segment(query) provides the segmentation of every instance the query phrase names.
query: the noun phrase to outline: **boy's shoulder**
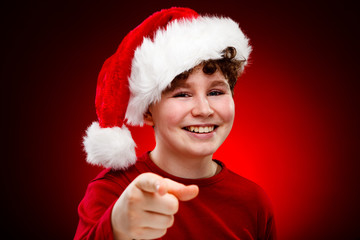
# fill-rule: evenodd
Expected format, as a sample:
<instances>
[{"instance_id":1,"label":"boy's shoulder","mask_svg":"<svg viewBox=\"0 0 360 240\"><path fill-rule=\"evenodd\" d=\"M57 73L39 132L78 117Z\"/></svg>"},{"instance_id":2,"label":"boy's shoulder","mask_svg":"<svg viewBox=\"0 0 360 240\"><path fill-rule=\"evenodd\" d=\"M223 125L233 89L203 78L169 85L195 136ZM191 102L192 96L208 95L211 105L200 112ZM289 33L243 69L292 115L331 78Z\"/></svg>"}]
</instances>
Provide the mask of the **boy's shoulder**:
<instances>
[{"instance_id":1,"label":"boy's shoulder","mask_svg":"<svg viewBox=\"0 0 360 240\"><path fill-rule=\"evenodd\" d=\"M259 190L262 189L258 184L251 180L229 169L228 170L228 174L229 182L230 182L239 186L242 186L250 188L255 190Z\"/></svg>"},{"instance_id":2,"label":"boy's shoulder","mask_svg":"<svg viewBox=\"0 0 360 240\"><path fill-rule=\"evenodd\" d=\"M105 182L103 181L110 182L120 185L123 187L125 187L133 181L136 177L142 173L150 171L146 164L145 165L144 156L139 156L135 164L125 169L116 169L108 168L104 169L98 173L98 175L90 182Z\"/></svg>"},{"instance_id":3,"label":"boy's shoulder","mask_svg":"<svg viewBox=\"0 0 360 240\"><path fill-rule=\"evenodd\" d=\"M233 196L238 196L242 198L246 197L247 198L262 202L267 204L269 201L268 195L262 187L254 181L242 176L239 174L229 169L227 169L227 175L225 179L226 179L222 184L224 185L222 189L226 189L230 192L231 190Z\"/></svg>"},{"instance_id":4,"label":"boy's shoulder","mask_svg":"<svg viewBox=\"0 0 360 240\"><path fill-rule=\"evenodd\" d=\"M226 183L231 185L242 186L247 186L253 188L260 188L260 186L253 181L243 176L229 168L224 162L216 159L215 162L216 162L222 167L222 171L219 173L224 175L224 180L226 180Z\"/></svg>"}]
</instances>

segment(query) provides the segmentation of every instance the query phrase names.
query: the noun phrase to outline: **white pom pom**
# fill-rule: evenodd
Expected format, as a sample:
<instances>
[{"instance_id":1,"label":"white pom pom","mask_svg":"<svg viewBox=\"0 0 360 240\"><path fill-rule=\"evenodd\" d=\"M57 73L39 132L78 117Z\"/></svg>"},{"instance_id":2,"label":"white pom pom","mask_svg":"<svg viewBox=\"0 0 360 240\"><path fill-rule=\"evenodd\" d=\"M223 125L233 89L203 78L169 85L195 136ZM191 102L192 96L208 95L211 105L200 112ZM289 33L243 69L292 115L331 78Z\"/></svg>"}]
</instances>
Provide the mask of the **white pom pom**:
<instances>
[{"instance_id":1,"label":"white pom pom","mask_svg":"<svg viewBox=\"0 0 360 240\"><path fill-rule=\"evenodd\" d=\"M121 169L125 169L132 165L136 163L136 156L135 149L136 145L134 141L128 128L124 125L122 127L102 128L99 126L98 122L93 122L91 126L86 130L86 135L83 139L84 150L87 154L87 162L91 164L96 165L102 166L106 168Z\"/></svg>"}]
</instances>

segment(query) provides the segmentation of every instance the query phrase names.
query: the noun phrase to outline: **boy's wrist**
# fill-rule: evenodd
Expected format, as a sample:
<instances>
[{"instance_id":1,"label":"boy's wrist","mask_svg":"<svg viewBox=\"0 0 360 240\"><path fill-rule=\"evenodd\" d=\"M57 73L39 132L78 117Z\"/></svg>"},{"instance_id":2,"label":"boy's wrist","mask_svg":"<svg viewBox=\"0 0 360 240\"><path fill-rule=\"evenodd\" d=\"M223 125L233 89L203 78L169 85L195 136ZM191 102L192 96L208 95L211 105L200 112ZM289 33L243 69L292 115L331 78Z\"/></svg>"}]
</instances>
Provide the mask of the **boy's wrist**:
<instances>
[{"instance_id":1,"label":"boy's wrist","mask_svg":"<svg viewBox=\"0 0 360 240\"><path fill-rule=\"evenodd\" d=\"M114 240L132 240L132 238L127 236L121 232L114 229L113 230L113 234Z\"/></svg>"}]
</instances>

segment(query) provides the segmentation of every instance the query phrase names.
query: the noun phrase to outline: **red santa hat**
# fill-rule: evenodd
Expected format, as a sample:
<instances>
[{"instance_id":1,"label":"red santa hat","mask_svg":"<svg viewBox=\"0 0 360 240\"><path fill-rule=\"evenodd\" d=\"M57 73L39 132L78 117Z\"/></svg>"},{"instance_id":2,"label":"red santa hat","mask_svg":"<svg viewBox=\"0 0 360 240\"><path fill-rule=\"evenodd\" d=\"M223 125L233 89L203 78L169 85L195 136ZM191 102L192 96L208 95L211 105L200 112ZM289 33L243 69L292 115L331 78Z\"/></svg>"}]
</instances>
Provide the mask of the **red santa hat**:
<instances>
[{"instance_id":1,"label":"red santa hat","mask_svg":"<svg viewBox=\"0 0 360 240\"><path fill-rule=\"evenodd\" d=\"M190 8L171 8L154 13L125 37L114 54L106 60L98 76L95 104L98 118L98 122L93 122L86 132L83 143L87 156L87 161L92 164L115 169L124 169L135 163L136 159L135 149L136 145L126 124L142 127L144 114L151 103L160 100L162 91L167 88L175 77L179 74L196 66L205 60L222 58L222 51L229 46L236 48L236 60L247 60L251 51L251 47L248 43L248 39L243 33L236 22L229 18L213 16L201 16Z\"/></svg>"}]
</instances>

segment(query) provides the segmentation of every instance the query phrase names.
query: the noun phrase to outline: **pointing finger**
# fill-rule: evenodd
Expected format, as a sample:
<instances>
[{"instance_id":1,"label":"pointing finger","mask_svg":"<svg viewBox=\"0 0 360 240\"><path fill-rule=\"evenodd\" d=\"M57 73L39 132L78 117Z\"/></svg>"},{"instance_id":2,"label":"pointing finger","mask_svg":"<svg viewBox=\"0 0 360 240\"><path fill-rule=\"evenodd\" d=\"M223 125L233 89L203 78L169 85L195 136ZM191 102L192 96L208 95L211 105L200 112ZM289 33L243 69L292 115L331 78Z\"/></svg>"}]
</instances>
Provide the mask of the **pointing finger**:
<instances>
[{"instance_id":1,"label":"pointing finger","mask_svg":"<svg viewBox=\"0 0 360 240\"><path fill-rule=\"evenodd\" d=\"M164 195L167 193L173 194L177 198L182 201L186 201L190 200L194 198L198 195L199 190L198 186L194 185L185 186L185 185L166 178L160 176L153 173L145 173L138 176L134 181L136 186L143 191L151 193L159 193L160 195Z\"/></svg>"},{"instance_id":2,"label":"pointing finger","mask_svg":"<svg viewBox=\"0 0 360 240\"><path fill-rule=\"evenodd\" d=\"M163 194L168 193L172 194L180 200L182 201L186 201L190 200L194 198L198 195L199 190L198 186L194 185L192 185L186 186L180 183L164 178L161 183L158 190L159 194Z\"/></svg>"}]
</instances>

